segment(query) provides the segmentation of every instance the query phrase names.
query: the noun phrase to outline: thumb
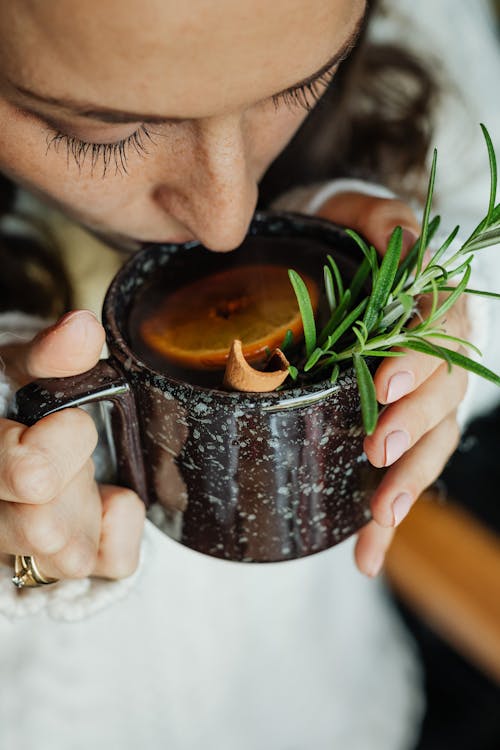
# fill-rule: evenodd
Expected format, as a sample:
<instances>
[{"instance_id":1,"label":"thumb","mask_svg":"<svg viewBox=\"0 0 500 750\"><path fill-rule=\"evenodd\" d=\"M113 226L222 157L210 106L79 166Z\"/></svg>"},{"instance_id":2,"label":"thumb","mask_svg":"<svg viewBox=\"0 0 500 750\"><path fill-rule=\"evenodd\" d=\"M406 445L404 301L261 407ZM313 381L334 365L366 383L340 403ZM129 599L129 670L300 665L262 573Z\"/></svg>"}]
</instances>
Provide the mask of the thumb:
<instances>
[{"instance_id":1,"label":"thumb","mask_svg":"<svg viewBox=\"0 0 500 750\"><path fill-rule=\"evenodd\" d=\"M40 332L30 344L26 345L23 370L27 380L42 377L61 377L79 374L85 372L93 367L99 359L105 340L105 331L93 313L87 310L80 310L68 313L52 326Z\"/></svg>"}]
</instances>

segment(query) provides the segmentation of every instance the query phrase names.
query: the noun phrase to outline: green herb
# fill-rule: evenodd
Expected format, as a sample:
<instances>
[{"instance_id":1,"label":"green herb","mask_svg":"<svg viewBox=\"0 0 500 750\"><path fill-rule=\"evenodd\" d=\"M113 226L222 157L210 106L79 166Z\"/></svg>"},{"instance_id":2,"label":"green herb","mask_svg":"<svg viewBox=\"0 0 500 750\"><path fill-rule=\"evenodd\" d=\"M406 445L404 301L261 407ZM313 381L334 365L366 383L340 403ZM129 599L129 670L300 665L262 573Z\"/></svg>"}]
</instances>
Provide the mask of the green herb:
<instances>
[{"instance_id":1,"label":"green herb","mask_svg":"<svg viewBox=\"0 0 500 750\"><path fill-rule=\"evenodd\" d=\"M284 352L292 346L293 342L293 333L289 328L286 332L285 336L282 343L280 347L279 347L283 353Z\"/></svg>"},{"instance_id":2,"label":"green herb","mask_svg":"<svg viewBox=\"0 0 500 750\"><path fill-rule=\"evenodd\" d=\"M354 365L360 397L364 429L367 434L372 434L375 428L378 417L378 407L375 392L375 386L372 376L364 358L358 354L353 354Z\"/></svg>"},{"instance_id":3,"label":"green herb","mask_svg":"<svg viewBox=\"0 0 500 750\"><path fill-rule=\"evenodd\" d=\"M306 285L298 273L293 270L289 270L289 277L295 292L298 302L303 325L306 348L306 352L308 357L312 354L316 344L316 327L313 308Z\"/></svg>"},{"instance_id":4,"label":"green herb","mask_svg":"<svg viewBox=\"0 0 500 750\"><path fill-rule=\"evenodd\" d=\"M352 230L346 230L363 253L364 259L350 285L346 287L335 262L329 255L324 269L324 284L330 315L322 330L317 333L312 304L305 284L297 272L290 269L289 276L297 298L304 329L306 357L302 367L303 377L323 375L333 382L337 380L341 366L352 363L358 384L364 428L367 434L372 434L377 424L378 408L372 374L366 360L372 358L405 356L402 351L393 351L394 347L415 350L446 361L450 369L454 364L500 385L500 377L472 359L434 341L449 342L480 352L469 342L447 334L438 322L463 293L500 299L500 294L468 288L474 254L479 250L500 243L500 203L496 204L497 186L497 161L490 136L485 126L481 125L489 157L490 177L490 192L487 213L465 242L455 251L449 251L460 229L456 227L434 253L428 265L424 267L424 255L439 226L440 217L430 217L436 176L437 152L434 152L424 210L420 237L401 263L402 229L398 226L391 235L386 252L380 262L375 247L369 245ZM415 314L418 310L417 299L424 294L432 295L433 304L429 316L415 325ZM295 381L300 375L298 368L292 364L290 374ZM438 297L442 292L450 293L442 303ZM366 284L371 291L360 299Z\"/></svg>"}]
</instances>

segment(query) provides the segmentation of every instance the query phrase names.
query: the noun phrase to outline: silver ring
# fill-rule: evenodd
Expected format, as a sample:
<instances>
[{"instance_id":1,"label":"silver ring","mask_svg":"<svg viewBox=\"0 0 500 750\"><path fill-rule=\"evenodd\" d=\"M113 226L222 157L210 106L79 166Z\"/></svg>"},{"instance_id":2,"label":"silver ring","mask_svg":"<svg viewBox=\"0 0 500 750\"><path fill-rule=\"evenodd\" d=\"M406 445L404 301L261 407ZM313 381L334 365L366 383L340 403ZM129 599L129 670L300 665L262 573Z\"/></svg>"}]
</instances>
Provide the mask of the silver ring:
<instances>
[{"instance_id":1,"label":"silver ring","mask_svg":"<svg viewBox=\"0 0 500 750\"><path fill-rule=\"evenodd\" d=\"M45 577L40 571L34 557L25 555L16 555L14 565L15 574L12 578L12 581L17 588L32 588L44 585L49 585L55 583L58 579Z\"/></svg>"}]
</instances>

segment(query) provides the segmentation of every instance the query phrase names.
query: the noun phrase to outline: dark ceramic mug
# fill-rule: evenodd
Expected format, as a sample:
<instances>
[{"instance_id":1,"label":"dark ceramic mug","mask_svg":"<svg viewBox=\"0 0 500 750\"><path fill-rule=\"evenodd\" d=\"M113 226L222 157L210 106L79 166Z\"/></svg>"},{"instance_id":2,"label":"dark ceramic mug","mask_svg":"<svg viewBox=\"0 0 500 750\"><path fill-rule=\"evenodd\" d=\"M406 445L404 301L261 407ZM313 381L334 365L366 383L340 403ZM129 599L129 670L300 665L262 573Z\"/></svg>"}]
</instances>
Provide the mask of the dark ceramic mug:
<instances>
[{"instance_id":1,"label":"dark ceramic mug","mask_svg":"<svg viewBox=\"0 0 500 750\"><path fill-rule=\"evenodd\" d=\"M170 536L198 552L230 560L256 562L289 560L316 553L342 541L370 520L369 501L380 478L379 472L370 466L363 451L363 434L357 385L351 370L342 375L334 386L329 381L262 394L230 392L197 385L165 373L143 359L133 342L130 323L137 298L159 283L170 289L178 287L180 278L189 281L232 266L271 262L305 272L322 283L322 269L327 253L334 253L343 273L353 273L354 242L338 227L319 219L284 213L258 213L253 219L246 240L230 254L213 253L196 243L149 246L135 255L121 268L109 287L103 306L103 319L110 356L81 376L39 380L18 391L12 417L28 425L59 409L103 400L112 402L111 423L119 484L133 488L148 506L152 519Z\"/></svg>"}]
</instances>

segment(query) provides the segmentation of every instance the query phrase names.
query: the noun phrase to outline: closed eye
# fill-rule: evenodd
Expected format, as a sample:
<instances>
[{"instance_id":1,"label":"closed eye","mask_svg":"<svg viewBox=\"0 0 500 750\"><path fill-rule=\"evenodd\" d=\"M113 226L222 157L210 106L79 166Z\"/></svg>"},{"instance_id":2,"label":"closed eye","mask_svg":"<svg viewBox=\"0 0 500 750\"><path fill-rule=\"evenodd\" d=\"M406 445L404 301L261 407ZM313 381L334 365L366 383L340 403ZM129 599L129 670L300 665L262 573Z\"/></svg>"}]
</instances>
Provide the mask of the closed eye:
<instances>
[{"instance_id":1,"label":"closed eye","mask_svg":"<svg viewBox=\"0 0 500 750\"><path fill-rule=\"evenodd\" d=\"M52 149L58 154L61 148L65 149L68 166L71 158L75 163L80 171L86 163L90 163L91 176L93 176L98 165L102 166L101 177L105 177L110 168L114 168L114 175L127 174L127 161L131 151L144 158L148 154L147 141L154 143L149 130L145 125L141 125L138 129L124 139L111 143L95 143L87 141L68 135L56 130L50 133L47 139L47 153Z\"/></svg>"},{"instance_id":2,"label":"closed eye","mask_svg":"<svg viewBox=\"0 0 500 750\"><path fill-rule=\"evenodd\" d=\"M298 106L310 111L321 98L327 88L335 76L340 65L350 54L355 46L358 37L362 27L364 16L359 21L353 34L344 47L323 69L310 78L280 93L273 96L272 101L277 109L283 102L289 106Z\"/></svg>"},{"instance_id":3,"label":"closed eye","mask_svg":"<svg viewBox=\"0 0 500 750\"><path fill-rule=\"evenodd\" d=\"M320 99L326 89L333 79L338 67L338 62L333 67L326 71L316 78L310 81L288 89L280 93L273 96L272 101L277 109L282 103L293 107L298 106L310 111Z\"/></svg>"}]
</instances>

